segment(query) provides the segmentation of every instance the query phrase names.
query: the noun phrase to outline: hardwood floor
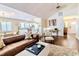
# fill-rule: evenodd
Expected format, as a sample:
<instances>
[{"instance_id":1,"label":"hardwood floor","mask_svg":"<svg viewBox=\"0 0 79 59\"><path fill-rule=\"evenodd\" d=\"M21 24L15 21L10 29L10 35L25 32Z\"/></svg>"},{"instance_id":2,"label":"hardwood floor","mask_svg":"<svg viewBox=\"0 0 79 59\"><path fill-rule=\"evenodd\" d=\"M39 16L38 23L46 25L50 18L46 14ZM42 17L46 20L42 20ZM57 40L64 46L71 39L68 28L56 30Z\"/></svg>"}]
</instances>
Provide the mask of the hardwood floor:
<instances>
[{"instance_id":1,"label":"hardwood floor","mask_svg":"<svg viewBox=\"0 0 79 59\"><path fill-rule=\"evenodd\" d=\"M63 46L67 46L67 39L62 36L58 36L60 37L54 37L54 39L53 44Z\"/></svg>"},{"instance_id":2,"label":"hardwood floor","mask_svg":"<svg viewBox=\"0 0 79 59\"><path fill-rule=\"evenodd\" d=\"M56 36L52 37L54 38L53 43L49 43L52 44L53 44L66 47L68 48L72 48L78 50L79 52L79 45L78 47L79 43L79 42L76 38L74 34L69 34L71 35L67 35L67 37L63 36L54 37Z\"/></svg>"},{"instance_id":3,"label":"hardwood floor","mask_svg":"<svg viewBox=\"0 0 79 59\"><path fill-rule=\"evenodd\" d=\"M71 35L69 35L66 39L64 36L54 37L54 41L53 44L66 47L76 49L79 51L79 45L78 47L79 43L79 41L76 39L77 38Z\"/></svg>"}]
</instances>

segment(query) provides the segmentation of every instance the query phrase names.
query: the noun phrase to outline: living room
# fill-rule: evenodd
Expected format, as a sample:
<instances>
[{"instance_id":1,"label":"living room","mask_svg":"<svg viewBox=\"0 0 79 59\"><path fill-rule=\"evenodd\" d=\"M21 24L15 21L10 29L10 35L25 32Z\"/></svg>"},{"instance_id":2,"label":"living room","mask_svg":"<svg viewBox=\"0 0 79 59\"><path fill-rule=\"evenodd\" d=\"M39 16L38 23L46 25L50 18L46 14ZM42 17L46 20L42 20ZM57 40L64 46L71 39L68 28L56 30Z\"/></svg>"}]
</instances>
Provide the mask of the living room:
<instances>
[{"instance_id":1,"label":"living room","mask_svg":"<svg viewBox=\"0 0 79 59\"><path fill-rule=\"evenodd\" d=\"M69 56L74 56L79 55L79 45L78 47L79 41L79 32L78 34L79 28L79 19L78 21L79 17L78 18L79 14L79 11L78 13L79 8L79 4L75 3L65 3L67 4L63 3L1 3L0 6L0 56L66 56L64 55Z\"/></svg>"}]
</instances>

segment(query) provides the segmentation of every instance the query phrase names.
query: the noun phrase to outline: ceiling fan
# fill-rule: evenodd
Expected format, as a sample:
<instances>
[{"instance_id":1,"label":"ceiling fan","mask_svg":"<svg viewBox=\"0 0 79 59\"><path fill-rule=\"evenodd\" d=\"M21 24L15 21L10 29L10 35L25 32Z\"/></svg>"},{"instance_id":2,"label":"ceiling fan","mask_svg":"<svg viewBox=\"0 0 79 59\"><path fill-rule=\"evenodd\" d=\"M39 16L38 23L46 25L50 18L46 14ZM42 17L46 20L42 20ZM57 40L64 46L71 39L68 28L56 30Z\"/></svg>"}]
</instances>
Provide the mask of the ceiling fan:
<instances>
[{"instance_id":1,"label":"ceiling fan","mask_svg":"<svg viewBox=\"0 0 79 59\"><path fill-rule=\"evenodd\" d=\"M57 3L56 9L62 9L68 6L67 4Z\"/></svg>"},{"instance_id":2,"label":"ceiling fan","mask_svg":"<svg viewBox=\"0 0 79 59\"><path fill-rule=\"evenodd\" d=\"M58 2L56 8L57 9L59 9L61 6Z\"/></svg>"}]
</instances>

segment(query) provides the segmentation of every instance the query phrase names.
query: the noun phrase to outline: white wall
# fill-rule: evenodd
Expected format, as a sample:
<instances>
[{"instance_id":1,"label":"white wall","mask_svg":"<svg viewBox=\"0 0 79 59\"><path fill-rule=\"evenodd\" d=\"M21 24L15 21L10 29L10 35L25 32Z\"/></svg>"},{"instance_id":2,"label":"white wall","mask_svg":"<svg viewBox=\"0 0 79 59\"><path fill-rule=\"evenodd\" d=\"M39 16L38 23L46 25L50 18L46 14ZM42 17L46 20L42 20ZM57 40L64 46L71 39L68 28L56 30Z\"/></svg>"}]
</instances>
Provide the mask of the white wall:
<instances>
[{"instance_id":1,"label":"white wall","mask_svg":"<svg viewBox=\"0 0 79 59\"><path fill-rule=\"evenodd\" d=\"M55 26L51 26L48 28L53 28L51 29L58 28L59 30L59 36L63 36L64 23L63 19L63 15L59 16L57 12L56 14L54 14L51 18L50 16L49 20L52 19L56 19L57 23L57 25Z\"/></svg>"},{"instance_id":2,"label":"white wall","mask_svg":"<svg viewBox=\"0 0 79 59\"><path fill-rule=\"evenodd\" d=\"M64 17L70 16L74 16L79 14L79 10L78 12L79 8L78 10L78 5L70 5L72 6L68 6L68 7L63 9L49 17L49 21L51 19L56 19L57 21L57 25L56 26L52 26L51 28L55 28L56 27L60 30L59 33L60 36L63 36L64 30L63 32L64 28ZM59 15L60 12L60 17Z\"/></svg>"},{"instance_id":3,"label":"white wall","mask_svg":"<svg viewBox=\"0 0 79 59\"><path fill-rule=\"evenodd\" d=\"M76 34L79 38L79 17L78 19L77 26L77 30Z\"/></svg>"},{"instance_id":4,"label":"white wall","mask_svg":"<svg viewBox=\"0 0 79 59\"><path fill-rule=\"evenodd\" d=\"M77 25L78 23L77 34L78 38L79 36L79 4L78 6L78 16L77 21L78 19Z\"/></svg>"}]
</instances>

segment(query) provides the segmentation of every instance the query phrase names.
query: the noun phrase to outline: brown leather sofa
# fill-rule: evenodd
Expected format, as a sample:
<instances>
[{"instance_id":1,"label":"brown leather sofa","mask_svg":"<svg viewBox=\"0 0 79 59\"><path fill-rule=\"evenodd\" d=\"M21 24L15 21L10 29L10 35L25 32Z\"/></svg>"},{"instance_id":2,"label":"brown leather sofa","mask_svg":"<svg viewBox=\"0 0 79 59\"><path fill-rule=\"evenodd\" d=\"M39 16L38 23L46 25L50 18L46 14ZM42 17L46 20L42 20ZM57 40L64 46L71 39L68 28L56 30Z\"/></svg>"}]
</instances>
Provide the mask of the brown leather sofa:
<instances>
[{"instance_id":1,"label":"brown leather sofa","mask_svg":"<svg viewBox=\"0 0 79 59\"><path fill-rule=\"evenodd\" d=\"M25 39L25 35L16 35L12 37L4 38L3 40L6 46L1 49L0 50L0 56L13 56L25 49L25 48L30 46L34 44L39 40L35 39L29 39L31 40Z\"/></svg>"}]
</instances>

